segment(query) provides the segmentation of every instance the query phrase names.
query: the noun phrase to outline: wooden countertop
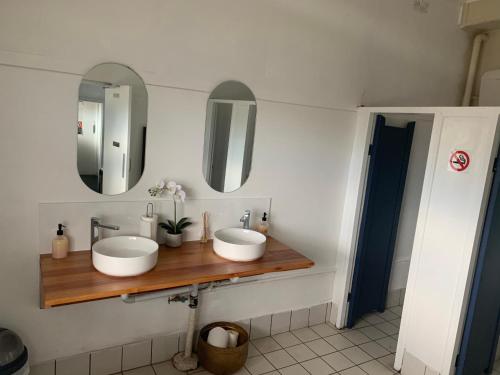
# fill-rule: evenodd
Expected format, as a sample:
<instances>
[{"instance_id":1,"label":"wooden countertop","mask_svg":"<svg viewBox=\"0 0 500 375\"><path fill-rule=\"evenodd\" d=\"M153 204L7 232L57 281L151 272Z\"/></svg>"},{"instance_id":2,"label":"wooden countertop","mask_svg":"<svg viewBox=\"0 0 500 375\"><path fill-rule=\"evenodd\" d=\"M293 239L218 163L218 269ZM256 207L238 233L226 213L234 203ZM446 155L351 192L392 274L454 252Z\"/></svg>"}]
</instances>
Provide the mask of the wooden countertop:
<instances>
[{"instance_id":1,"label":"wooden countertop","mask_svg":"<svg viewBox=\"0 0 500 375\"><path fill-rule=\"evenodd\" d=\"M71 252L67 258L58 260L52 259L50 254L40 255L40 276L41 308L48 308L56 306L109 298L127 294L149 292L206 282L225 280L234 277L252 276L267 273L300 269L312 267L314 262L272 238L268 238L267 245L267 250L264 256L258 260L250 262L234 262L221 258L214 253L211 240L206 244L202 244L198 241L186 242L179 248L173 249L160 246L157 266L148 273L139 276L129 277L115 277L104 275L93 268L90 251Z\"/></svg>"}]
</instances>

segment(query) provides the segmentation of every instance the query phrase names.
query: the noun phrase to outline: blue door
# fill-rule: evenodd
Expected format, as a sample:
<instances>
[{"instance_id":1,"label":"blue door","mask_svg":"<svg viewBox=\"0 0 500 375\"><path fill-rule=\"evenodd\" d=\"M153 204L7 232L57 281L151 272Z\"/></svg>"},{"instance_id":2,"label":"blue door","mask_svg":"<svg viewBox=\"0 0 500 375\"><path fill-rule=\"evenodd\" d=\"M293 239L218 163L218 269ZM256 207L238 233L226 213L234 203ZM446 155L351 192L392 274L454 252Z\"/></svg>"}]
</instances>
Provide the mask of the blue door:
<instances>
[{"instance_id":1,"label":"blue door","mask_svg":"<svg viewBox=\"0 0 500 375\"><path fill-rule=\"evenodd\" d=\"M408 123L406 127L394 127L386 125L386 119L379 114L376 119L373 141L370 147L370 157L366 189L355 262L351 291L348 298L349 306L347 326L352 327L358 318L369 312L376 311L384 312L394 252L395 243L411 148L415 123Z\"/></svg>"},{"instance_id":2,"label":"blue door","mask_svg":"<svg viewBox=\"0 0 500 375\"><path fill-rule=\"evenodd\" d=\"M481 239L475 273L473 281L460 351L457 361L457 375L478 375L492 372L500 331L499 327L500 313L500 173L495 172Z\"/></svg>"}]
</instances>

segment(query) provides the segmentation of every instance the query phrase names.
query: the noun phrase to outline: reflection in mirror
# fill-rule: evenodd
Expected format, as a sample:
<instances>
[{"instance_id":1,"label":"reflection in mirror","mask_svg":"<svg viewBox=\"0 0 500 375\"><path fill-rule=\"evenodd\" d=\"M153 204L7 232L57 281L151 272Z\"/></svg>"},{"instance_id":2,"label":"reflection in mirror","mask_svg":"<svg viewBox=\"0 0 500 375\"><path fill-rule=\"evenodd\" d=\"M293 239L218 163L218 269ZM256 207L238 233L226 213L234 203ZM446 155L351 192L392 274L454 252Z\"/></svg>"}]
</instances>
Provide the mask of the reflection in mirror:
<instances>
[{"instance_id":1,"label":"reflection in mirror","mask_svg":"<svg viewBox=\"0 0 500 375\"><path fill-rule=\"evenodd\" d=\"M138 183L144 169L144 164L148 98L145 85L141 77L128 67L120 64L112 63L105 63L96 66L89 71L83 78L79 88L78 118L77 129L77 165L79 174L83 182L91 189L99 193L110 195L119 194L127 191Z\"/></svg>"},{"instance_id":2,"label":"reflection in mirror","mask_svg":"<svg viewBox=\"0 0 500 375\"><path fill-rule=\"evenodd\" d=\"M220 192L231 192L241 187L249 177L251 167L254 139L256 115L256 102L255 97L249 88L241 82L233 81L226 81L217 86L212 92L208 101L205 134L203 169L205 179L212 188Z\"/></svg>"}]
</instances>

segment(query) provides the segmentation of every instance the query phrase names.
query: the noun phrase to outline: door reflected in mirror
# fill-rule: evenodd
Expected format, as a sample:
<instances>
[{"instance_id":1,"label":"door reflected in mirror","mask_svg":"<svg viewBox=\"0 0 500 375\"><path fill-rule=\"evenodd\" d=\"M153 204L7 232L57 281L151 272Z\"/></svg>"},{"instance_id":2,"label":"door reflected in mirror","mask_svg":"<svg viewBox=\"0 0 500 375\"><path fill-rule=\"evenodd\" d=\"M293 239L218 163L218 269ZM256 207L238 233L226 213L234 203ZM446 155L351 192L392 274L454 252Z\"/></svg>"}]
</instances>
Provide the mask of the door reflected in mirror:
<instances>
[{"instance_id":1,"label":"door reflected in mirror","mask_svg":"<svg viewBox=\"0 0 500 375\"><path fill-rule=\"evenodd\" d=\"M220 192L231 192L240 188L247 180L251 170L256 118L256 100L251 90L241 82L235 81L226 81L217 86L212 92L208 101L205 133L203 165L203 171L206 182L214 189Z\"/></svg>"},{"instance_id":2,"label":"door reflected in mirror","mask_svg":"<svg viewBox=\"0 0 500 375\"><path fill-rule=\"evenodd\" d=\"M148 97L145 85L141 77L127 66L115 63L104 63L94 67L83 78L79 88L78 118L77 127L77 162L78 172L83 182L91 189L96 192L108 195L113 195L125 192L137 184L143 173L145 161Z\"/></svg>"}]
</instances>

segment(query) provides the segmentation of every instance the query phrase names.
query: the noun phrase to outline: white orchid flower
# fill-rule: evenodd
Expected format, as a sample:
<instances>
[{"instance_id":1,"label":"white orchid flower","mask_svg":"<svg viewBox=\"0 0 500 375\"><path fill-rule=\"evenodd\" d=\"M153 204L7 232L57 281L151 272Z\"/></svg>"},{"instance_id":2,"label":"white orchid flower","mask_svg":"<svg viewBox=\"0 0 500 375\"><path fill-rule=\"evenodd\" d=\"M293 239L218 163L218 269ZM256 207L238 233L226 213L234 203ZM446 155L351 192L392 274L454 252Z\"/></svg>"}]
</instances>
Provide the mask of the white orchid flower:
<instances>
[{"instance_id":1,"label":"white orchid flower","mask_svg":"<svg viewBox=\"0 0 500 375\"><path fill-rule=\"evenodd\" d=\"M177 185L176 182L172 181L169 181L166 185L166 187L167 191L171 194L175 194Z\"/></svg>"},{"instance_id":2,"label":"white orchid flower","mask_svg":"<svg viewBox=\"0 0 500 375\"><path fill-rule=\"evenodd\" d=\"M174 195L174 199L179 200L183 202L184 202L186 197L186 193L182 190L178 190Z\"/></svg>"},{"instance_id":3,"label":"white orchid flower","mask_svg":"<svg viewBox=\"0 0 500 375\"><path fill-rule=\"evenodd\" d=\"M157 187L160 189L163 189L165 186L165 182L164 180L160 180L158 184L157 183Z\"/></svg>"}]
</instances>

